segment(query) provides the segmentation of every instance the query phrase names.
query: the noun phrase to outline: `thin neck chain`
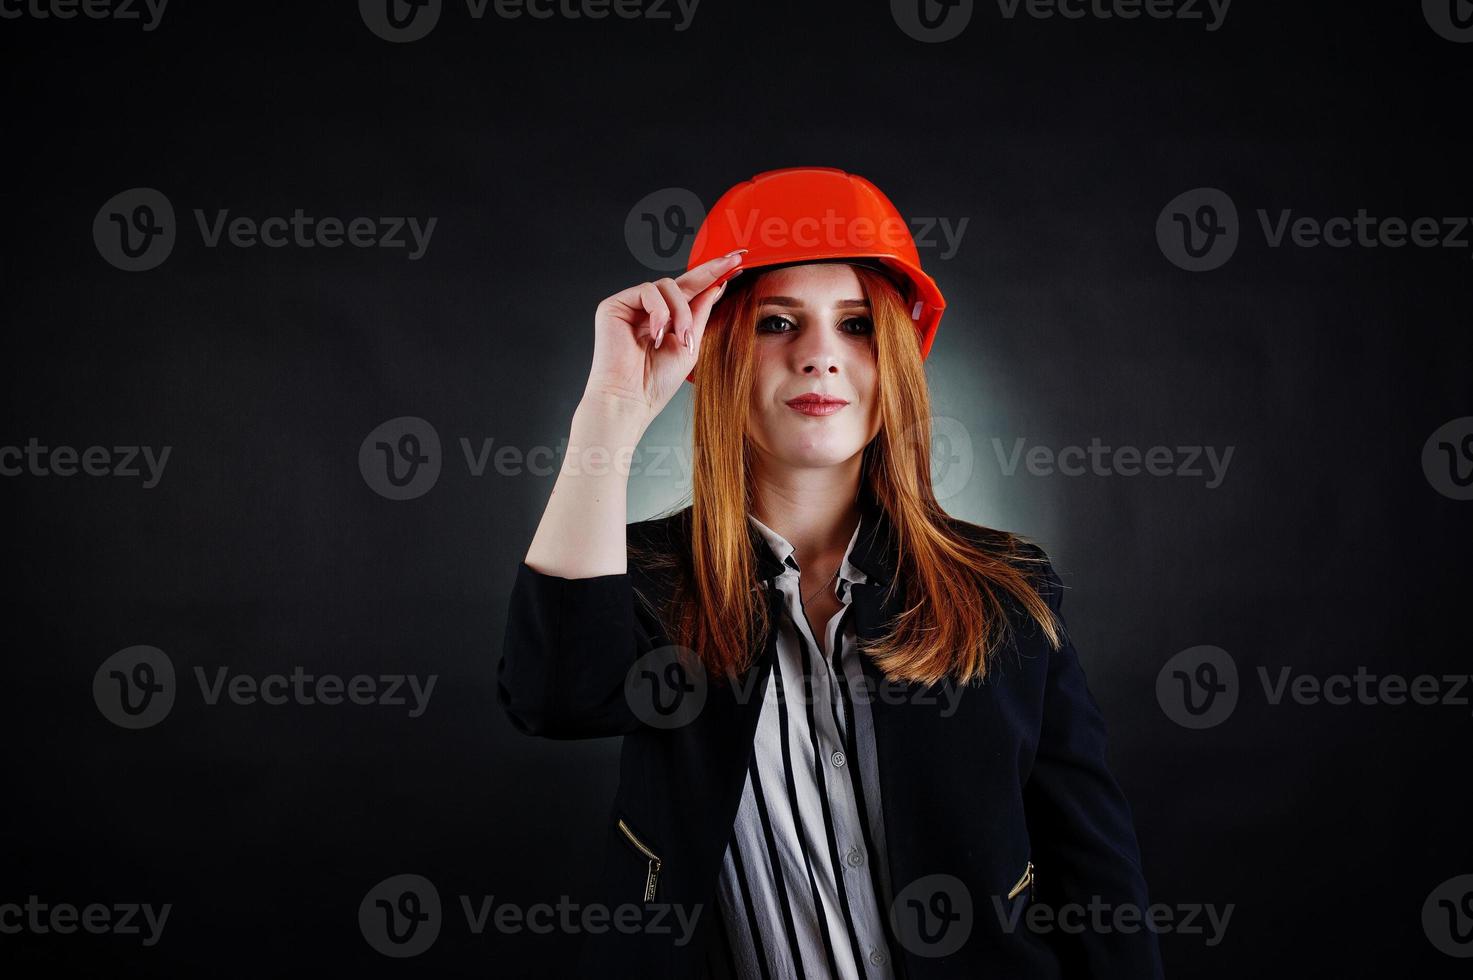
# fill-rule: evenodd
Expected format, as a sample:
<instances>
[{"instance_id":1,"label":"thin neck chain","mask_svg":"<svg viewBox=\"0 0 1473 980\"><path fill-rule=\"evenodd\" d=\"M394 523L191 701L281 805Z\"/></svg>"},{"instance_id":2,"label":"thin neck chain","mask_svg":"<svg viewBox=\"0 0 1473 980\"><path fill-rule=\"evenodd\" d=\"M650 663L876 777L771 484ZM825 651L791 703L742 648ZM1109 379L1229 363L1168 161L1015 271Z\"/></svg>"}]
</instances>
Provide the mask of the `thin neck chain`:
<instances>
[{"instance_id":1,"label":"thin neck chain","mask_svg":"<svg viewBox=\"0 0 1473 980\"><path fill-rule=\"evenodd\" d=\"M804 599L804 604L812 600L812 598L825 589L837 576L842 566L841 562L841 566L836 568L833 574L820 586L811 594Z\"/></svg>"}]
</instances>

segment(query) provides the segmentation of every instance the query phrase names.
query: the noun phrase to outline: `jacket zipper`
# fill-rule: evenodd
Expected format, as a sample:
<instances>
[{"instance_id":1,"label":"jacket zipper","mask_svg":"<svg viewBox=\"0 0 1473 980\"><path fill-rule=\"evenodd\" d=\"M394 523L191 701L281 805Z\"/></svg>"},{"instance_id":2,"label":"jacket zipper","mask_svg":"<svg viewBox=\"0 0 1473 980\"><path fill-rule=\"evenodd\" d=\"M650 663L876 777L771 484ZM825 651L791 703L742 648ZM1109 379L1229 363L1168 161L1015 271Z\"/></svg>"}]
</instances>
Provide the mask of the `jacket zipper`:
<instances>
[{"instance_id":1,"label":"jacket zipper","mask_svg":"<svg viewBox=\"0 0 1473 980\"><path fill-rule=\"evenodd\" d=\"M1027 865L1024 874L1013 887L1007 895L1007 899L1012 900L1022 893L1025 888L1029 888L1033 884L1034 876L1034 866L1030 859Z\"/></svg>"},{"instance_id":2,"label":"jacket zipper","mask_svg":"<svg viewBox=\"0 0 1473 980\"><path fill-rule=\"evenodd\" d=\"M619 829L626 837L649 861L647 873L643 901L648 902L652 901L655 895L662 863L660 858L634 834L624 819L620 818L618 822Z\"/></svg>"}]
</instances>

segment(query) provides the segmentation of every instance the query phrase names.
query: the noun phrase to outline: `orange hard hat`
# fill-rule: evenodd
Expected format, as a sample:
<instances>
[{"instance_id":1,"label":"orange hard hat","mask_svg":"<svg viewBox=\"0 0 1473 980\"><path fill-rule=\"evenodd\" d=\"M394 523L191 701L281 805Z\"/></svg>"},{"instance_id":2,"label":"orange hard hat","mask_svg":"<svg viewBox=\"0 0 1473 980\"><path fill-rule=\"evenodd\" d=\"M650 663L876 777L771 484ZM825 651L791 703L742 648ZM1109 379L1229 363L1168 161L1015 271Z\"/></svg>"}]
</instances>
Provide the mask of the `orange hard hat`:
<instances>
[{"instance_id":1,"label":"orange hard hat","mask_svg":"<svg viewBox=\"0 0 1473 980\"><path fill-rule=\"evenodd\" d=\"M832 167L795 167L762 172L726 191L709 211L695 237L687 264L687 270L742 247L748 249L739 266L717 279L716 284L731 278L738 270L808 262L863 258L879 264L905 287L905 299L918 332L922 360L929 354L945 303L937 284L922 268L910 228L890 200L871 181Z\"/></svg>"}]
</instances>

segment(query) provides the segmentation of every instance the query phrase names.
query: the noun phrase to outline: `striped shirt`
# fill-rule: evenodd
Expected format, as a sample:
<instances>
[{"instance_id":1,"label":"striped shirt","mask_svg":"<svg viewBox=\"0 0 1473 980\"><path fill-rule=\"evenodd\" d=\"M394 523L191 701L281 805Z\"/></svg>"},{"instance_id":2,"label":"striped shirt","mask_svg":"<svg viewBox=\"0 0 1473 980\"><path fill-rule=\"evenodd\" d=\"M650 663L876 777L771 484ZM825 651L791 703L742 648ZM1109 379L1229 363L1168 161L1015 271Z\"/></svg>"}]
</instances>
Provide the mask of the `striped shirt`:
<instances>
[{"instance_id":1,"label":"striped shirt","mask_svg":"<svg viewBox=\"0 0 1473 980\"><path fill-rule=\"evenodd\" d=\"M828 644L817 644L800 597L800 571L791 544L752 515L748 516L784 567L772 584L781 591L786 614L777 627L776 659L760 713L746 781L717 887L734 968L742 978L866 978L891 980L894 976L887 920L890 894L876 756L868 700L862 695L864 680L850 615L851 587L869 579L849 561L860 530L850 540L834 589L843 606L823 628ZM825 645L834 655L825 660Z\"/></svg>"}]
</instances>

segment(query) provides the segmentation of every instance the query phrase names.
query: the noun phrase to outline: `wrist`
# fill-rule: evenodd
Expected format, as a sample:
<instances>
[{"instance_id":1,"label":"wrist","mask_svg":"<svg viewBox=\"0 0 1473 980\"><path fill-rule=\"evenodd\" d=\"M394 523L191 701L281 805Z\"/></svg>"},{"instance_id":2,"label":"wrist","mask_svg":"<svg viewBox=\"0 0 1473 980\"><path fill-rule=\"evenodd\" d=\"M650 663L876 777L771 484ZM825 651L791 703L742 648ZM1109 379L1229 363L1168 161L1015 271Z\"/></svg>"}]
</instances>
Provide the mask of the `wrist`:
<instances>
[{"instance_id":1,"label":"wrist","mask_svg":"<svg viewBox=\"0 0 1473 980\"><path fill-rule=\"evenodd\" d=\"M650 422L648 407L621 397L586 392L575 409L572 427L576 437L585 443L598 443L614 448L621 446L635 446L642 437Z\"/></svg>"}]
</instances>

